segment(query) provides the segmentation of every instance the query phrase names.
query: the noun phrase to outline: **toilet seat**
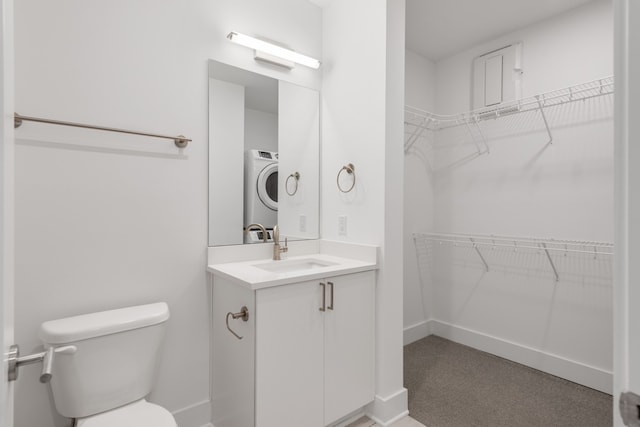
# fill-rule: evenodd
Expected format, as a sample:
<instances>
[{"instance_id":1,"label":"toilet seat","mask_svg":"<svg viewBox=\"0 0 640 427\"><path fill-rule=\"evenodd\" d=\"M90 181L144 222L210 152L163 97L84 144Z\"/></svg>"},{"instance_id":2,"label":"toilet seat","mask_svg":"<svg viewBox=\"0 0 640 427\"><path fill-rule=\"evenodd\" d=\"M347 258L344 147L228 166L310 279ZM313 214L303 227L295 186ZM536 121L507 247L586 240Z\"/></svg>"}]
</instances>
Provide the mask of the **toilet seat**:
<instances>
[{"instance_id":1,"label":"toilet seat","mask_svg":"<svg viewBox=\"0 0 640 427\"><path fill-rule=\"evenodd\" d=\"M177 427L176 421L170 412L163 407L147 402L144 398L130 404L102 413L83 418L77 419L77 427L112 427L116 426L121 427Z\"/></svg>"}]
</instances>

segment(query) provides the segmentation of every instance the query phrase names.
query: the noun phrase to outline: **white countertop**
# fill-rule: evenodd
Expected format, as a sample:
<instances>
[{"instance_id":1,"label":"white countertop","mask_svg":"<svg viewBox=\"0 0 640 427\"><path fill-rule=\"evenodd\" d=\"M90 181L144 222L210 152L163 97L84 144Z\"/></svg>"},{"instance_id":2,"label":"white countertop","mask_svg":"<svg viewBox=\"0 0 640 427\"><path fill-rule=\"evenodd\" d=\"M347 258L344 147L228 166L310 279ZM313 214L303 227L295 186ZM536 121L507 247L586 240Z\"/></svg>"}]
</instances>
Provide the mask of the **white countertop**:
<instances>
[{"instance_id":1,"label":"white countertop","mask_svg":"<svg viewBox=\"0 0 640 427\"><path fill-rule=\"evenodd\" d=\"M253 290L311 280L328 278L335 276L377 269L377 262L370 260L361 260L319 253L296 256L288 256L281 261L274 261L270 259L257 259L246 261L212 264L207 267L207 271L216 276L220 276ZM328 265L319 265L309 269L288 271L269 271L258 266L268 267L272 265L276 269L281 265L293 264L306 261L330 264Z\"/></svg>"}]
</instances>

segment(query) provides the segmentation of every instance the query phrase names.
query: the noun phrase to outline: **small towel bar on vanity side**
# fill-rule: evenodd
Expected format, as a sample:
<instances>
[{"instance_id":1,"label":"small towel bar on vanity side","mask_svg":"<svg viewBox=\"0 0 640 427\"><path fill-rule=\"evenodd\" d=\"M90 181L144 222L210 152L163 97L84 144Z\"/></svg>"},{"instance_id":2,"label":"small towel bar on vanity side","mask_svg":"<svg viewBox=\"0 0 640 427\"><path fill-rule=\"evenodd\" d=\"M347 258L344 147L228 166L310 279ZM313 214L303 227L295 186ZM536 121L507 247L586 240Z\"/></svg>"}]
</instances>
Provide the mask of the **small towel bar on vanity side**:
<instances>
[{"instance_id":1,"label":"small towel bar on vanity side","mask_svg":"<svg viewBox=\"0 0 640 427\"><path fill-rule=\"evenodd\" d=\"M180 148L186 147L191 140L181 135L175 136L171 136L135 131L99 126L91 125L41 118L25 116L15 113L14 116L14 127L17 128L21 126L24 121L30 121L42 123L73 127L97 130L128 134L173 140L176 146Z\"/></svg>"}]
</instances>

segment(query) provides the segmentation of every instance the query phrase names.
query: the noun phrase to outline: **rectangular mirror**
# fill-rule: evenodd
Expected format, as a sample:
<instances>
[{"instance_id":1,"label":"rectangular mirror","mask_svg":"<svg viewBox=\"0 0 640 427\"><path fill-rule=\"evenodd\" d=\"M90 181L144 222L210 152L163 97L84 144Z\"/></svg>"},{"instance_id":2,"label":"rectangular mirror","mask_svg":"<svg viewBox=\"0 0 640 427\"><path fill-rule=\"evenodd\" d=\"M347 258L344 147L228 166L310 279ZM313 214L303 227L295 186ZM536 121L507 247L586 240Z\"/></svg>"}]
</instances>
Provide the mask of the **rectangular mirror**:
<instances>
[{"instance_id":1,"label":"rectangular mirror","mask_svg":"<svg viewBox=\"0 0 640 427\"><path fill-rule=\"evenodd\" d=\"M245 233L245 228L254 222L265 227L267 241L272 243L272 232L274 225L279 225L281 240L319 239L319 93L314 90L211 60L209 67L209 246L233 245L263 242L265 236L257 227Z\"/></svg>"}]
</instances>

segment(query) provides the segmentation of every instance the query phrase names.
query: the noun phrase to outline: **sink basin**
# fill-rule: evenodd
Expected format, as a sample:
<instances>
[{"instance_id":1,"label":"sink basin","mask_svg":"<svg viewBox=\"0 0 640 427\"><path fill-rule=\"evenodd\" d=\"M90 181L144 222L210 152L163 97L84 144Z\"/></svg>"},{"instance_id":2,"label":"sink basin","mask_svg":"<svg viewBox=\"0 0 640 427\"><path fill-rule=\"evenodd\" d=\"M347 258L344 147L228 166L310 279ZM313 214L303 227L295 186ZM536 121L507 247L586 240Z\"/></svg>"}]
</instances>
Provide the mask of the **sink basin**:
<instances>
[{"instance_id":1,"label":"sink basin","mask_svg":"<svg viewBox=\"0 0 640 427\"><path fill-rule=\"evenodd\" d=\"M267 262L253 265L255 267L269 272L278 273L289 273L307 271L319 268L335 265L335 263L329 261L312 258L304 258L302 259L297 259L278 261Z\"/></svg>"}]
</instances>

